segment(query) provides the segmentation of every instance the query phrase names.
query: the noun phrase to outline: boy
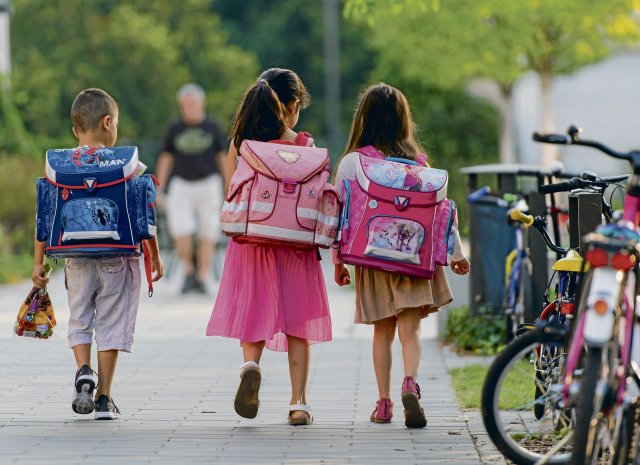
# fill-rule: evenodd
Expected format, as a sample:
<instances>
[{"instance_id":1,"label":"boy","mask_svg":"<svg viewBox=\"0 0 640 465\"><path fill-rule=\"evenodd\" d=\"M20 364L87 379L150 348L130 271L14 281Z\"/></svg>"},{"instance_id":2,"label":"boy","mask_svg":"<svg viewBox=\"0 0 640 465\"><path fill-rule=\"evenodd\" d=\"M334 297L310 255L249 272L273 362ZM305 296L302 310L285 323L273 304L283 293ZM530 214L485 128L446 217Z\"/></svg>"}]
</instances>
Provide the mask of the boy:
<instances>
[{"instance_id":1,"label":"boy","mask_svg":"<svg viewBox=\"0 0 640 465\"><path fill-rule=\"evenodd\" d=\"M119 351L130 352L132 347L135 322L139 301L141 282L139 257L122 256L105 258L71 258L66 261L65 274L70 310L70 318L68 331L69 345L73 350L78 369L76 373L74 395L72 407L77 414L89 414L95 410L95 420L115 419L120 413L111 396L111 387ZM109 147L114 145L117 139L118 117L118 105L110 95L99 89L87 89L77 95L71 107L72 130L80 147ZM42 276L45 252L45 243L36 240L34 266L31 280L40 289L49 283L49 278ZM144 242L150 253L155 282L163 276L164 266L159 254L157 238ZM94 372L91 368L91 346L94 330L98 353L98 382L94 401L93 392L96 387Z\"/></svg>"}]
</instances>

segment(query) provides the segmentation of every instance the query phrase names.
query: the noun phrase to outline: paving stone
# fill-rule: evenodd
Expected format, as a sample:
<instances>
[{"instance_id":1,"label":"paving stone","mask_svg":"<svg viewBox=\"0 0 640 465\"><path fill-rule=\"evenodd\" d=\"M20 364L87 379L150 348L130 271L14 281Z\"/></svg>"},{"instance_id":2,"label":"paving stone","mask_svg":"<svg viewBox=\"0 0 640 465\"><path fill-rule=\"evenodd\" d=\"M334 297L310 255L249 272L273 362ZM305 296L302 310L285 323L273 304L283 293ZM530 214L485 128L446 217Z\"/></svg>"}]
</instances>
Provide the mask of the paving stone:
<instances>
[{"instance_id":1,"label":"paving stone","mask_svg":"<svg viewBox=\"0 0 640 465\"><path fill-rule=\"evenodd\" d=\"M53 276L50 291L59 324L54 338L43 341L8 336L7 331L0 331L0 464L59 465L149 464L194 465L206 464L325 465L351 464L382 465L442 464L459 465L499 462L475 414L459 411L442 350L434 340L424 340L424 355L419 378L424 396L422 401L430 423L424 430L405 429L399 389L403 376L399 342L394 345L392 397L396 406L391 425L374 425L368 419L378 397L371 356L371 327L353 325L353 289L339 289L331 284L331 270L326 270L334 327L334 341L312 346L308 396L316 421L312 426L292 427L287 424L289 378L286 354L265 352L262 362L263 378L259 416L253 420L239 418L232 409L242 356L237 340L203 337L214 296L181 296L174 291L180 283L158 284L152 300L142 295L133 354L121 354L112 393L123 414L117 421L95 422L92 416L75 415L70 408L74 367L72 354L65 338L68 311L61 274ZM29 282L0 287L0 301L8 308L17 309L30 287ZM0 313L0 327L10 328L16 315L7 311Z\"/></svg>"}]
</instances>

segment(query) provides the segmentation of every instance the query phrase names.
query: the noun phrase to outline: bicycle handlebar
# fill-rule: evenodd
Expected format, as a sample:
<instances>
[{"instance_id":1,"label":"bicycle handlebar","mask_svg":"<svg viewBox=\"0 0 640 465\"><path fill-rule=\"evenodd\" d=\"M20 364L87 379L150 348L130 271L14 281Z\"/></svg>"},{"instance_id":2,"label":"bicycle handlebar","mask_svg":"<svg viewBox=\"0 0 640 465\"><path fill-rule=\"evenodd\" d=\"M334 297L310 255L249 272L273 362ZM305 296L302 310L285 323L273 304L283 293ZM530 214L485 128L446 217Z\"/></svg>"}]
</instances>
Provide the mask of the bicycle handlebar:
<instances>
[{"instance_id":1,"label":"bicycle handlebar","mask_svg":"<svg viewBox=\"0 0 640 465\"><path fill-rule=\"evenodd\" d=\"M518 209L514 209L513 211L512 209L510 216L512 220L521 222L527 228L533 225L534 221L534 217L530 215L527 215L523 213L519 210Z\"/></svg>"},{"instance_id":2,"label":"bicycle handlebar","mask_svg":"<svg viewBox=\"0 0 640 465\"><path fill-rule=\"evenodd\" d=\"M543 134L535 131L532 136L533 140L537 142L547 143L561 145L578 145L591 147L601 151L610 156L619 159L629 161L634 168L634 173L640 173L640 151L634 150L627 152L619 152L599 142L581 139L582 130L576 126L572 125L567 131L567 134Z\"/></svg>"},{"instance_id":3,"label":"bicycle handlebar","mask_svg":"<svg viewBox=\"0 0 640 465\"><path fill-rule=\"evenodd\" d=\"M538 186L538 192L541 194L547 194L561 192L565 192L570 191L577 188L575 182L573 182L574 177L572 180L565 182L558 183Z\"/></svg>"},{"instance_id":4,"label":"bicycle handlebar","mask_svg":"<svg viewBox=\"0 0 640 465\"><path fill-rule=\"evenodd\" d=\"M514 210L511 217L515 220L520 221L527 227L533 226L541 235L548 248L561 255L565 255L570 250L569 248L565 249L555 244L550 237L546 228L547 226L546 218L542 216L538 216L534 217L529 215L524 214L518 210Z\"/></svg>"},{"instance_id":5,"label":"bicycle handlebar","mask_svg":"<svg viewBox=\"0 0 640 465\"><path fill-rule=\"evenodd\" d=\"M547 194L561 192L566 192L581 188L598 188L603 189L607 187L611 184L619 183L627 180L630 175L622 175L606 177L598 177L589 172L585 172L579 177L571 178L569 181L558 183L539 186L538 192L542 194Z\"/></svg>"},{"instance_id":6,"label":"bicycle handlebar","mask_svg":"<svg viewBox=\"0 0 640 465\"><path fill-rule=\"evenodd\" d=\"M571 139L569 136L561 134L542 134L535 131L532 136L533 140L537 142L553 144L562 145L566 145L571 144Z\"/></svg>"}]
</instances>

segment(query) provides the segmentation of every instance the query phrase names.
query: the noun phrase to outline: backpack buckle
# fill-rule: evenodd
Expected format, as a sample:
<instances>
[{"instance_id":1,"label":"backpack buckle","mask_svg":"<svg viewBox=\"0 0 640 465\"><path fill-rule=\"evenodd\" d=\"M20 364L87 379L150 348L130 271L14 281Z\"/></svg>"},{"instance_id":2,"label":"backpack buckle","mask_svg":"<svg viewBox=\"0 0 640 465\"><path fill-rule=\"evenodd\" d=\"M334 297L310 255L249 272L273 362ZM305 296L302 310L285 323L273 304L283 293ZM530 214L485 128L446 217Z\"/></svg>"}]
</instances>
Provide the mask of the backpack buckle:
<instances>
[{"instance_id":1,"label":"backpack buckle","mask_svg":"<svg viewBox=\"0 0 640 465\"><path fill-rule=\"evenodd\" d=\"M84 178L84 183L86 187L87 192L92 193L97 186L97 178Z\"/></svg>"},{"instance_id":2,"label":"backpack buckle","mask_svg":"<svg viewBox=\"0 0 640 465\"><path fill-rule=\"evenodd\" d=\"M294 193L297 185L297 181L289 179L282 179L283 188L283 192L288 193Z\"/></svg>"},{"instance_id":3,"label":"backpack buckle","mask_svg":"<svg viewBox=\"0 0 640 465\"><path fill-rule=\"evenodd\" d=\"M396 208L398 211L402 211L406 209L409 205L410 199L409 197L401 196L396 196L394 200L394 204Z\"/></svg>"}]
</instances>

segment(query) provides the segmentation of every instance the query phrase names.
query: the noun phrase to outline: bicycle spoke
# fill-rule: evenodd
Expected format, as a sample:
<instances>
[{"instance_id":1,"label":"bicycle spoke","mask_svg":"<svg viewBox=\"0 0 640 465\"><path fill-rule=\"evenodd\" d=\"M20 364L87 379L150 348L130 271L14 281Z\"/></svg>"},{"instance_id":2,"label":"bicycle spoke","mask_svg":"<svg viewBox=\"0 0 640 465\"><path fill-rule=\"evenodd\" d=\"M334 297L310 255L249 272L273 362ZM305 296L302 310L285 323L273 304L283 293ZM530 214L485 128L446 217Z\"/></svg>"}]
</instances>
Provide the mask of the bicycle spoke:
<instances>
[{"instance_id":1,"label":"bicycle spoke","mask_svg":"<svg viewBox=\"0 0 640 465\"><path fill-rule=\"evenodd\" d=\"M539 335L534 331L516 338L509 348L500 356L494 376L485 386L490 385L492 390L491 401L493 415L499 435L502 451L508 450L513 454L510 458L518 463L533 463L548 454L551 458L551 463L556 463L568 456L572 436L567 425L571 423L566 420L561 412L554 410L555 400L560 394L550 389L551 385L559 386L563 359L558 344L552 336Z\"/></svg>"}]
</instances>

